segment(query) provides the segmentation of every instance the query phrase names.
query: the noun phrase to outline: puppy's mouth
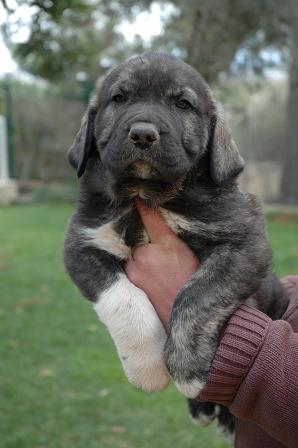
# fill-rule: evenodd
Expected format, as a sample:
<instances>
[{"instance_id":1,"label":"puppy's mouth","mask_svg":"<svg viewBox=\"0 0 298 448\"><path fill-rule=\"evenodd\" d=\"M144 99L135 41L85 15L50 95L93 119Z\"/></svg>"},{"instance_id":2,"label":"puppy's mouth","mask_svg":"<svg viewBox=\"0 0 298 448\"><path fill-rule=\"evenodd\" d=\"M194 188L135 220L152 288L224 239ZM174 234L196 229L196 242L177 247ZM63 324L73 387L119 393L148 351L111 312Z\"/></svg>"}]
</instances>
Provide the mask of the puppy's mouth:
<instances>
[{"instance_id":1,"label":"puppy's mouth","mask_svg":"<svg viewBox=\"0 0 298 448\"><path fill-rule=\"evenodd\" d=\"M115 182L114 189L115 199L121 201L129 200L139 196L152 205L158 205L171 199L177 195L182 188L183 179L174 183L166 180L160 171L150 163L142 161L137 161L130 164L123 172Z\"/></svg>"},{"instance_id":2,"label":"puppy's mouth","mask_svg":"<svg viewBox=\"0 0 298 448\"><path fill-rule=\"evenodd\" d=\"M149 179L156 178L160 177L160 174L158 170L151 164L147 162L143 161L136 161L129 165L127 169L124 172L124 177L127 177L139 179Z\"/></svg>"}]
</instances>

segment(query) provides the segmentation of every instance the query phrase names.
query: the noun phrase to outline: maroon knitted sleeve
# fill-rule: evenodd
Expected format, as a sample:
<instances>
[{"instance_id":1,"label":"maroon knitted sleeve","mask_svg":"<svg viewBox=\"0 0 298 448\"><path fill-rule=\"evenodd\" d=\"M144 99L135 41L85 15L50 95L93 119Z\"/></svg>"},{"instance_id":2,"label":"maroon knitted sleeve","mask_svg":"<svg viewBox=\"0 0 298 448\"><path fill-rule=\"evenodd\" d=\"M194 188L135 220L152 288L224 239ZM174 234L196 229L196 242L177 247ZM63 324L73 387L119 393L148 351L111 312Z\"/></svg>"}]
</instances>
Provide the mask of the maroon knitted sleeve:
<instances>
[{"instance_id":1,"label":"maroon knitted sleeve","mask_svg":"<svg viewBox=\"0 0 298 448\"><path fill-rule=\"evenodd\" d=\"M231 318L225 331L214 359L206 387L198 399L205 401L212 401L226 405L237 418L255 423L275 439L292 448L298 448L298 275L285 278L284 284L288 291L290 298L290 304L282 320L273 321L263 313L245 305L241 305Z\"/></svg>"}]
</instances>

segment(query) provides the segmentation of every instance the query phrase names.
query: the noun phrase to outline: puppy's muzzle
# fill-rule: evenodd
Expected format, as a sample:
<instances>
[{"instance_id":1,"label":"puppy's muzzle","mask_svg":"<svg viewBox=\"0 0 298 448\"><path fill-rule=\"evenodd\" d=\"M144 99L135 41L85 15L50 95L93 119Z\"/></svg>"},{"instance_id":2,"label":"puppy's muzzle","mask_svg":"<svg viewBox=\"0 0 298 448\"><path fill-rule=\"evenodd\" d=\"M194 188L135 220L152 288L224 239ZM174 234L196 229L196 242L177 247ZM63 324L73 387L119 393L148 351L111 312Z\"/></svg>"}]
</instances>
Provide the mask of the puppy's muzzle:
<instances>
[{"instance_id":1,"label":"puppy's muzzle","mask_svg":"<svg viewBox=\"0 0 298 448\"><path fill-rule=\"evenodd\" d=\"M160 135L157 129L154 124L146 122L137 122L132 125L129 132L129 138L137 148L144 150L148 150L152 147L154 143L158 141L160 137Z\"/></svg>"}]
</instances>

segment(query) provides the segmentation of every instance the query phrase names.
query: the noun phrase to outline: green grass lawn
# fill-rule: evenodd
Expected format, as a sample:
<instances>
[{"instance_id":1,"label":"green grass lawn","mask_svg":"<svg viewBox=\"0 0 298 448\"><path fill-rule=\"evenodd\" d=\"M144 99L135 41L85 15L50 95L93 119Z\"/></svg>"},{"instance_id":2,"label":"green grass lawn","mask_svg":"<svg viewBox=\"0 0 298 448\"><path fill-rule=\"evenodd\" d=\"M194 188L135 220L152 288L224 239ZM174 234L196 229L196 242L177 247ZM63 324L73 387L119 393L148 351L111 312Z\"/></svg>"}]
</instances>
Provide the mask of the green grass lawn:
<instances>
[{"instance_id":1,"label":"green grass lawn","mask_svg":"<svg viewBox=\"0 0 298 448\"><path fill-rule=\"evenodd\" d=\"M1 448L138 448L160 447L165 448L223 448L227 446L217 435L214 427L203 429L194 426L187 415L184 398L171 387L166 392L150 395L135 389L127 383L109 337L103 325L99 323L89 303L83 300L64 272L62 261L62 247L67 221L72 212L72 206L59 204L43 204L11 207L0 209L0 279L1 291L0 314L0 444ZM276 270L279 275L298 272L298 222L284 220L284 222L270 222L269 227L270 240L274 249Z\"/></svg>"}]
</instances>

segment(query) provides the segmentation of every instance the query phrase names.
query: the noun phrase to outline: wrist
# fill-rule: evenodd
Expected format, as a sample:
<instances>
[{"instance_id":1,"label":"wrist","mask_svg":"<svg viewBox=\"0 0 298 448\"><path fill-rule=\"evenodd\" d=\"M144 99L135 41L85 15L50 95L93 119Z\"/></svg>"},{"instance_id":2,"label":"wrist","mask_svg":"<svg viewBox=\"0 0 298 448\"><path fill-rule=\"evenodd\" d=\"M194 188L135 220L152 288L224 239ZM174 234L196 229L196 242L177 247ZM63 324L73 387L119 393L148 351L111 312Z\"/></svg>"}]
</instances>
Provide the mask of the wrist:
<instances>
[{"instance_id":1,"label":"wrist","mask_svg":"<svg viewBox=\"0 0 298 448\"><path fill-rule=\"evenodd\" d=\"M261 312L255 309L243 304L238 309L231 317L225 329L213 361L207 383L204 389L197 399L203 401L211 401L228 406L233 400L241 383L247 374L262 345L271 322L270 318Z\"/></svg>"}]
</instances>

